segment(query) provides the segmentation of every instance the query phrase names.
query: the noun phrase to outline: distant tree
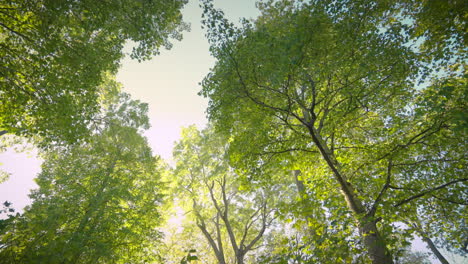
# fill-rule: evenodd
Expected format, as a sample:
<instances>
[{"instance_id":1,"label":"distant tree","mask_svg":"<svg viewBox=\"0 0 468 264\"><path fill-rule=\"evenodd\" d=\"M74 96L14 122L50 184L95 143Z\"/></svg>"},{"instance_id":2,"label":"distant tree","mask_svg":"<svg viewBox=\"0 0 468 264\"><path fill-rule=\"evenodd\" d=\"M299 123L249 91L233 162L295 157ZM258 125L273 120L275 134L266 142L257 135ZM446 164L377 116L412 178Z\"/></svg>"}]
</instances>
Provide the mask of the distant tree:
<instances>
[{"instance_id":1,"label":"distant tree","mask_svg":"<svg viewBox=\"0 0 468 264\"><path fill-rule=\"evenodd\" d=\"M3 209L0 210L0 234L4 233L4 230L13 222L15 218L19 216L19 213L14 214L15 210L12 206L12 203L5 201L3 204Z\"/></svg>"},{"instance_id":2,"label":"distant tree","mask_svg":"<svg viewBox=\"0 0 468 264\"><path fill-rule=\"evenodd\" d=\"M401 256L397 262L397 264L429 264L431 263L426 254L423 253L418 251L414 252L410 250L405 250L403 255Z\"/></svg>"},{"instance_id":3,"label":"distant tree","mask_svg":"<svg viewBox=\"0 0 468 264\"><path fill-rule=\"evenodd\" d=\"M0 136L8 133L28 137L37 137L44 146L51 143L76 142L89 134L87 128L92 122L92 117L99 109L98 99L101 93L99 86L102 82L104 74L108 72L115 73L123 56L123 47L128 40L137 44L130 56L139 60L147 59L158 53L159 47L171 48L170 38L181 39L180 31L185 28L180 11L186 0L156 1L130 0L115 1L71 0L56 1L40 0L13 0L0 3Z\"/></svg>"},{"instance_id":4,"label":"distant tree","mask_svg":"<svg viewBox=\"0 0 468 264\"><path fill-rule=\"evenodd\" d=\"M262 245L262 239L265 233L275 219L276 206L281 198L281 190L270 181L270 185L256 183L242 184L245 180L242 175L235 172L228 164L225 153L227 143L224 138L218 136L209 129L199 131L193 126L184 130L181 141L175 146L174 153L176 162L175 177L179 191L177 193L181 203L185 204L184 209L190 213L190 219L204 236L216 257L218 264L235 263L239 264L246 263L247 255L258 247Z\"/></svg>"}]
</instances>

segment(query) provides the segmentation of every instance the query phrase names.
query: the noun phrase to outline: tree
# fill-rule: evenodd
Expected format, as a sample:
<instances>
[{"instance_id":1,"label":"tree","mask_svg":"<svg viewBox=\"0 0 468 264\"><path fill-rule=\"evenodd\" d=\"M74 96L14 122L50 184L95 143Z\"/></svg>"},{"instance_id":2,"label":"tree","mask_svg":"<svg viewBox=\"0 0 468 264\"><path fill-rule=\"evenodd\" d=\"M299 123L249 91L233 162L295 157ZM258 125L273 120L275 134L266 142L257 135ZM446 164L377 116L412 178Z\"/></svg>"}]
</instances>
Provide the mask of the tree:
<instances>
[{"instance_id":1,"label":"tree","mask_svg":"<svg viewBox=\"0 0 468 264\"><path fill-rule=\"evenodd\" d=\"M421 238L427 245L427 246L442 264L446 264L450 263L447 260L439 250L436 246L432 239L430 238L428 233L424 231L423 226L422 228L421 223L422 221L417 221L410 223L406 223L414 230L417 235L421 237Z\"/></svg>"},{"instance_id":2,"label":"tree","mask_svg":"<svg viewBox=\"0 0 468 264\"><path fill-rule=\"evenodd\" d=\"M196 226L204 235L216 257L218 263L235 263L240 264L245 263L246 256L260 245L262 237L275 219L275 209L280 189L271 185L250 184L245 186L242 185L242 175L238 174L229 166L224 152L227 144L224 138L216 135L209 129L200 132L193 126L183 131L183 138L176 146L174 152L175 159L177 163L175 173L179 190L179 198L188 206Z\"/></svg>"},{"instance_id":3,"label":"tree","mask_svg":"<svg viewBox=\"0 0 468 264\"><path fill-rule=\"evenodd\" d=\"M213 253L212 249L208 243L204 243L206 239L197 227L190 223L182 223L182 227L180 223L172 224L170 221L161 227L164 233L164 239L163 243L159 249L162 257L161 263L174 264L180 264L183 260L188 261L190 255L195 263L217 263L216 257ZM197 262L193 257L194 256L201 262ZM163 214L167 214L166 210Z\"/></svg>"},{"instance_id":4,"label":"tree","mask_svg":"<svg viewBox=\"0 0 468 264\"><path fill-rule=\"evenodd\" d=\"M457 142L453 137L462 139L466 137L467 127L466 117L463 113L466 108L466 74L464 78L453 77L442 78L424 90L419 100L419 105L424 106L419 109L427 120L443 120L450 128L450 133L443 136L453 139L443 143L445 159L441 159L438 164L434 162L437 152L430 148L425 149L432 152L414 152L420 156L418 162L412 162L404 164L408 173L429 172L436 174L449 174L447 181L452 177L456 182L457 175L463 175L466 162L466 155L457 153L458 149ZM466 255L466 238L468 234L465 230L466 222L462 220L466 210L466 194L462 190L446 184L441 184L438 188L434 188L413 197L420 200L413 207L403 209L404 215L400 219L409 226L414 233L422 238L436 257L443 263L448 263L437 248L444 248L450 252ZM389 186L399 191L414 193L416 191L409 185L404 186ZM458 167L451 163L456 160L460 161ZM433 140L440 140L440 137L433 136Z\"/></svg>"},{"instance_id":5,"label":"tree","mask_svg":"<svg viewBox=\"0 0 468 264\"><path fill-rule=\"evenodd\" d=\"M147 59L158 53L159 47L171 48L170 38L181 39L180 31L188 27L182 21L180 10L187 0L159 1L124 1L113 2L84 0L80 1L14 0L0 5L0 73L0 136L6 133L37 138L45 145L53 143L73 143L89 135L88 128L92 121L92 117L99 109L100 85L103 81L103 76L108 72L115 73L124 54L122 50L126 41L132 41L136 43L131 56L139 60Z\"/></svg>"},{"instance_id":6,"label":"tree","mask_svg":"<svg viewBox=\"0 0 468 264\"><path fill-rule=\"evenodd\" d=\"M4 209L0 210L0 215L2 219L0 219L0 234L4 233L4 230L13 222L15 218L19 216L19 213L13 214L15 211L16 210L12 207L12 203L5 201L3 204L3 208ZM2 217L2 214L6 214L4 215Z\"/></svg>"},{"instance_id":7,"label":"tree","mask_svg":"<svg viewBox=\"0 0 468 264\"><path fill-rule=\"evenodd\" d=\"M406 264L429 264L430 262L428 258L424 253L418 252L413 252L409 250L406 250L404 254L397 263Z\"/></svg>"},{"instance_id":8,"label":"tree","mask_svg":"<svg viewBox=\"0 0 468 264\"><path fill-rule=\"evenodd\" d=\"M292 169L313 168L306 177L311 183L327 184L330 190L339 190L342 194L340 203L348 208L335 218L346 216L354 221L362 243L373 263L393 263L392 253L396 254L401 243L408 243L409 234L395 225L409 208L428 207L432 195L444 198L463 194L466 171L466 119L459 117L466 107L463 65L452 63L459 60L463 53L458 53L451 56L435 56L434 47L448 47L444 45L431 45L431 51L426 52L415 43L429 44L414 34L415 24L397 21L404 18L417 19L429 15L414 1L398 2L388 1L269 1L259 5L262 14L255 22L243 21L242 28L236 28L208 1L204 1L204 23L208 30L207 36L211 44L211 51L218 61L204 80L201 94L210 99L208 112L217 129L230 137L230 157L235 167L247 169L280 165ZM440 72L431 80L423 78L434 73L427 62L436 58ZM323 191L319 196L322 200L337 199L325 188L317 187ZM425 89L415 85L422 80L432 83ZM435 28L428 26L437 35L450 39ZM427 38L437 44L437 38ZM461 46L454 37L455 46Z\"/></svg>"},{"instance_id":9,"label":"tree","mask_svg":"<svg viewBox=\"0 0 468 264\"><path fill-rule=\"evenodd\" d=\"M7 263L146 263L157 260L157 243L162 238L157 228L160 224L159 207L162 201L159 176L163 167L161 160L153 156L146 140L137 131L143 126L135 121L143 118L135 116L133 122L128 122L122 114L117 118L118 111L107 115L107 121L101 132L93 136L91 141L65 148L58 147L45 153L41 172L35 181L40 187L31 194L34 203L0 236L1 242L0 257ZM145 115L146 105L132 101L123 95L120 106L111 109L122 109L125 105L127 113Z\"/></svg>"}]
</instances>

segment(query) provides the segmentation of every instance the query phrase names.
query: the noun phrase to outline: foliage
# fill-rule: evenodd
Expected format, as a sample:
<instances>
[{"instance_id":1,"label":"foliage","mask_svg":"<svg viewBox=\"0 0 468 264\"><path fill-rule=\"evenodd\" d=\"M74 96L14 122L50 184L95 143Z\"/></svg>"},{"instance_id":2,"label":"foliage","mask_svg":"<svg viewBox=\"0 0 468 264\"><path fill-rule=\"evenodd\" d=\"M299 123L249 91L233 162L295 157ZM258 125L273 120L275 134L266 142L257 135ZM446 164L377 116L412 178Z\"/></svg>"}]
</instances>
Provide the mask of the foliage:
<instances>
[{"instance_id":1,"label":"foliage","mask_svg":"<svg viewBox=\"0 0 468 264\"><path fill-rule=\"evenodd\" d=\"M194 261L198 260L198 257L195 255L194 255L196 252L196 250L189 250L187 256L186 256L181 260L180 264L187 264Z\"/></svg>"},{"instance_id":2,"label":"foliage","mask_svg":"<svg viewBox=\"0 0 468 264\"><path fill-rule=\"evenodd\" d=\"M125 116L119 124L116 113L106 115L113 117L99 133L93 136L91 141L65 148L56 148L43 154L45 160L42 166L42 171L36 179L39 189L33 191L31 195L33 203L1 237L2 248L0 257L8 263L35 263L39 262L50 263L145 263L157 260L157 243L162 236L156 229L160 223L159 210L161 199L159 176L163 163L153 156L145 138L137 133L142 124L136 125L138 121L125 123ZM126 96L126 104L132 106L144 115L145 104L129 101Z\"/></svg>"},{"instance_id":3,"label":"foliage","mask_svg":"<svg viewBox=\"0 0 468 264\"><path fill-rule=\"evenodd\" d=\"M12 203L5 201L3 204L3 209L0 210L0 218L1 216L0 223L0 234L3 234L8 226L13 222L16 217L19 217L19 213L13 214L15 211L16 210L12 207ZM6 215L1 215L4 214Z\"/></svg>"},{"instance_id":4,"label":"foliage","mask_svg":"<svg viewBox=\"0 0 468 264\"><path fill-rule=\"evenodd\" d=\"M399 260L397 263L402 264L429 264L430 262L426 254L417 251L415 252L409 251L411 250L406 250L404 254Z\"/></svg>"},{"instance_id":5,"label":"foliage","mask_svg":"<svg viewBox=\"0 0 468 264\"><path fill-rule=\"evenodd\" d=\"M115 2L84 0L77 1L67 0L61 1L37 0L15 0L2 3L0 7L0 73L0 134L7 133L40 139L43 144L76 142L88 135L87 127L92 123L93 116L99 109L98 99L101 92L99 86L103 81L103 75L108 72L115 73L123 54L123 46L126 41L132 41L136 44L131 55L135 59L144 60L157 53L161 46L170 48L169 38L181 39L180 31L188 27L181 22L182 18L180 10L187 0L162 1L124 0Z\"/></svg>"},{"instance_id":6,"label":"foliage","mask_svg":"<svg viewBox=\"0 0 468 264\"><path fill-rule=\"evenodd\" d=\"M458 201L458 197L465 197L467 168L466 159L466 79L464 75L463 52L444 53L446 47L463 47L460 21L454 21L452 29L441 29L429 23L427 19L431 13L414 1L296 1L267 1L259 4L262 14L255 22L244 21L242 27L236 28L208 1L204 1L205 20L212 53L218 62L204 80L201 94L210 99L208 112L217 129L230 139L229 155L231 163L237 168L257 172L267 168L276 168L301 170L313 195L307 198L325 209L329 223L340 226L354 225L354 230L342 232L341 236L352 238L351 234L359 233L360 238L354 246L355 256L364 247L373 263L392 263L392 255L398 256L411 237L411 230L401 229L395 224L415 215L406 213L415 210L429 211L435 199ZM451 208L454 220L463 210L464 204L443 203ZM441 222L432 226L432 232L451 233ZM442 210L431 212L443 222ZM435 73L429 66L439 66ZM424 80L426 87L416 86ZM405 17L409 22L398 22ZM322 214L312 216L319 220ZM450 39L451 44L441 42ZM333 244L331 238L324 239Z\"/></svg>"},{"instance_id":7,"label":"foliage","mask_svg":"<svg viewBox=\"0 0 468 264\"><path fill-rule=\"evenodd\" d=\"M197 256L199 262L193 261L193 263L216 263L217 261L216 256L214 256L212 249L209 244L205 242L206 239L199 229L193 223L190 218L190 215L184 214L184 220L180 222L174 223L170 221L161 227L164 233L164 237L163 244L159 247L159 251L162 257L161 263L174 264L179 264L185 258L186 261L187 254L191 249L196 250L196 254L190 254ZM165 210L163 216L169 214L167 210Z\"/></svg>"},{"instance_id":8,"label":"foliage","mask_svg":"<svg viewBox=\"0 0 468 264\"><path fill-rule=\"evenodd\" d=\"M467 141L466 3L458 1L381 0L377 1L325 0L268 0L257 3L262 15L255 20L244 20L237 28L208 0L202 0L204 24L216 64L203 81L200 94L210 99L208 113L213 125L202 131L192 127L185 129L174 150L176 168L172 170L152 153L142 132L149 127L148 106L122 92L113 76L123 55L122 48L127 40L137 43L130 56L139 60L149 59L162 46L170 48L169 38L181 39L180 32L186 28L179 11L187 0L162 1L16 0L0 5L0 140L12 145L21 135L41 145L45 161L36 180L40 188L30 194L34 202L22 215L16 214L7 201L0 213L7 213L7 218L0 221L0 263L197 263L201 261L209 263L427 263L427 256L409 251L408 246L414 235L420 236L442 263L447 263L436 247L464 254L468 243L466 227ZM183 229L166 231L166 245L160 246L163 234L157 227L178 205L185 211ZM170 195L175 207L163 202L163 195Z\"/></svg>"},{"instance_id":9,"label":"foliage","mask_svg":"<svg viewBox=\"0 0 468 264\"><path fill-rule=\"evenodd\" d=\"M229 165L224 152L227 146L225 139L213 133L209 128L200 132L193 126L183 131L181 140L175 147L174 154L177 164L175 174L180 202L185 204L185 210L190 213L190 220L204 235L219 263L244 263L250 252L260 245L262 237L275 219L276 206L282 190L280 186L274 186L273 182L242 185L246 176L239 172L235 172ZM274 179L275 175L270 175L270 180Z\"/></svg>"}]
</instances>

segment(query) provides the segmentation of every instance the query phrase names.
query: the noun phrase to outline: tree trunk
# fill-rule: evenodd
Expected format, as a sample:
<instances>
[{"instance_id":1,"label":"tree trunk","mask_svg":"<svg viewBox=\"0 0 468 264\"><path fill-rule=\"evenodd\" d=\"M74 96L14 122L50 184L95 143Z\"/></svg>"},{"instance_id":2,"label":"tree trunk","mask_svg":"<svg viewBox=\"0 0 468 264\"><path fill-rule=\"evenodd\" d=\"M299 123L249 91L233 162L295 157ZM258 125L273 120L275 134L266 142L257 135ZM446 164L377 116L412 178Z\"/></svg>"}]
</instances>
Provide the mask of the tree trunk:
<instances>
[{"instance_id":1,"label":"tree trunk","mask_svg":"<svg viewBox=\"0 0 468 264\"><path fill-rule=\"evenodd\" d=\"M236 264L244 264L244 257L245 253L237 252L236 253Z\"/></svg>"},{"instance_id":2,"label":"tree trunk","mask_svg":"<svg viewBox=\"0 0 468 264\"><path fill-rule=\"evenodd\" d=\"M292 170L292 175L296 183L297 190L298 192L299 200L301 204L303 213L303 216L305 216L305 220L307 224L307 229L310 233L312 236L316 236L316 232L309 223L311 223L312 219L316 216L311 213L309 209L311 205L310 205L309 201L305 195L306 194L305 189L304 183L301 179L300 181L298 176L301 174L301 170Z\"/></svg>"},{"instance_id":3,"label":"tree trunk","mask_svg":"<svg viewBox=\"0 0 468 264\"><path fill-rule=\"evenodd\" d=\"M433 242L429 237L422 227L422 226L419 221L415 221L413 222L405 222L405 224L412 227L422 239L428 246L432 252L438 259L442 264L450 264L447 260L437 248Z\"/></svg>"},{"instance_id":4,"label":"tree trunk","mask_svg":"<svg viewBox=\"0 0 468 264\"><path fill-rule=\"evenodd\" d=\"M0 132L0 136L2 136L7 133L9 132L6 130L1 130Z\"/></svg>"},{"instance_id":5,"label":"tree trunk","mask_svg":"<svg viewBox=\"0 0 468 264\"><path fill-rule=\"evenodd\" d=\"M327 145L313 125L309 125L308 128L313 141L319 150L338 183L349 209L353 212L354 219L358 224L359 232L365 247L373 264L393 264L393 260L391 255L387 250L386 244L379 232L376 225L373 214L368 215L366 210L351 183L348 181L346 176L342 173L339 162L336 159L333 152L329 149Z\"/></svg>"},{"instance_id":6,"label":"tree trunk","mask_svg":"<svg viewBox=\"0 0 468 264\"><path fill-rule=\"evenodd\" d=\"M438 259L442 264L449 264L449 262L447 260L441 253L437 248L433 242L430 238L421 233L419 234L422 236L422 240L427 243L429 247L432 252Z\"/></svg>"},{"instance_id":7,"label":"tree trunk","mask_svg":"<svg viewBox=\"0 0 468 264\"><path fill-rule=\"evenodd\" d=\"M299 180L298 176L302 173L301 172L300 170L293 170L292 173L293 177L295 181L299 196L302 201L303 197L305 190L304 184L302 180Z\"/></svg>"},{"instance_id":8,"label":"tree trunk","mask_svg":"<svg viewBox=\"0 0 468 264\"><path fill-rule=\"evenodd\" d=\"M377 228L376 223L374 219L370 219L370 217L364 217L359 224L359 231L364 243L365 247L367 250L370 258L373 264L389 264L394 262L391 256L387 251L385 242L381 236Z\"/></svg>"}]
</instances>

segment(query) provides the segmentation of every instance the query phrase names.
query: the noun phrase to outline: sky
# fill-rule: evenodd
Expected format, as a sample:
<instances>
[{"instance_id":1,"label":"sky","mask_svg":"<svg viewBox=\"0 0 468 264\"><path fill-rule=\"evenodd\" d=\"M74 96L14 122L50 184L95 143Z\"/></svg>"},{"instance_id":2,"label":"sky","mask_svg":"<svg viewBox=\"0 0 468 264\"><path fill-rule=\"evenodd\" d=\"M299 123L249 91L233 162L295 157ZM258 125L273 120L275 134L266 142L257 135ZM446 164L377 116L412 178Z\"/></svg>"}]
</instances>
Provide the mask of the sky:
<instances>
[{"instance_id":1,"label":"sky","mask_svg":"<svg viewBox=\"0 0 468 264\"><path fill-rule=\"evenodd\" d=\"M169 50L161 50L161 54L148 61L140 62L130 59L128 55L121 63L121 67L117 75L117 80L123 84L124 91L131 94L133 99L138 99L149 104L149 115L151 127L145 134L155 154L159 155L171 164L172 160L172 149L174 144L180 137L181 129L194 124L203 129L207 122L206 111L208 100L196 94L201 90L199 84L214 64L214 59L210 56L208 43L201 28L201 17L202 11L198 4L198 0L190 0L182 11L185 22L190 23L191 27L190 32L184 32L182 41L172 41L173 47ZM0 202L8 201L13 203L13 207L19 211L31 202L28 196L31 189L38 188L33 179L40 171L40 165L42 161L37 158L37 153L34 149L18 153L11 149L0 154L0 169L10 173L9 180L0 184ZM255 0L214 0L215 6L225 11L227 18L234 22L238 22L240 17L255 18L259 13L255 6ZM131 46L127 45L125 50L131 51Z\"/></svg>"},{"instance_id":2,"label":"sky","mask_svg":"<svg viewBox=\"0 0 468 264\"><path fill-rule=\"evenodd\" d=\"M191 32L185 32L181 42L175 42L172 50L163 50L160 55L149 61L139 63L128 58L124 59L116 79L123 84L125 91L129 92L135 99L139 99L149 104L149 115L152 127L145 133L154 151L170 162L173 144L180 136L181 127L185 127L194 124L201 128L205 126L207 122L205 111L208 105L208 101L197 94L202 88L198 85L214 64L214 60L209 53L209 47L200 23L202 11L198 5L198 1L190 1L183 11L185 21L191 23ZM229 19L237 22L241 16L254 17L259 14L254 0L226 0L222 1L215 1L215 6L224 10Z\"/></svg>"},{"instance_id":3,"label":"sky","mask_svg":"<svg viewBox=\"0 0 468 264\"><path fill-rule=\"evenodd\" d=\"M209 47L200 23L202 10L198 7L198 0L190 0L183 10L184 21L190 23L191 27L190 32L184 32L182 41L173 41L173 48L169 50L162 50L161 54L148 61L138 62L127 57L122 60L120 69L117 75L117 80L123 84L124 91L130 93L134 99L138 99L149 104L149 115L151 127L145 134L154 152L172 164L172 149L174 144L180 137L181 128L194 124L201 129L207 124L206 111L208 100L197 95L201 88L199 84L214 64L214 60L209 53ZM31 203L28 194L30 190L37 187L33 179L40 171L41 160L36 157L37 151L33 150L17 153L11 149L0 154L0 169L11 173L10 179L0 185L0 202L7 201L13 202L13 207L20 210L25 206ZM225 12L227 18L233 22L238 22L241 17L254 18L260 13L255 6L255 0L214 0L215 7L220 8ZM425 246L420 241L413 244L413 250L425 250ZM130 46L126 46L126 50L130 50Z\"/></svg>"}]
</instances>

